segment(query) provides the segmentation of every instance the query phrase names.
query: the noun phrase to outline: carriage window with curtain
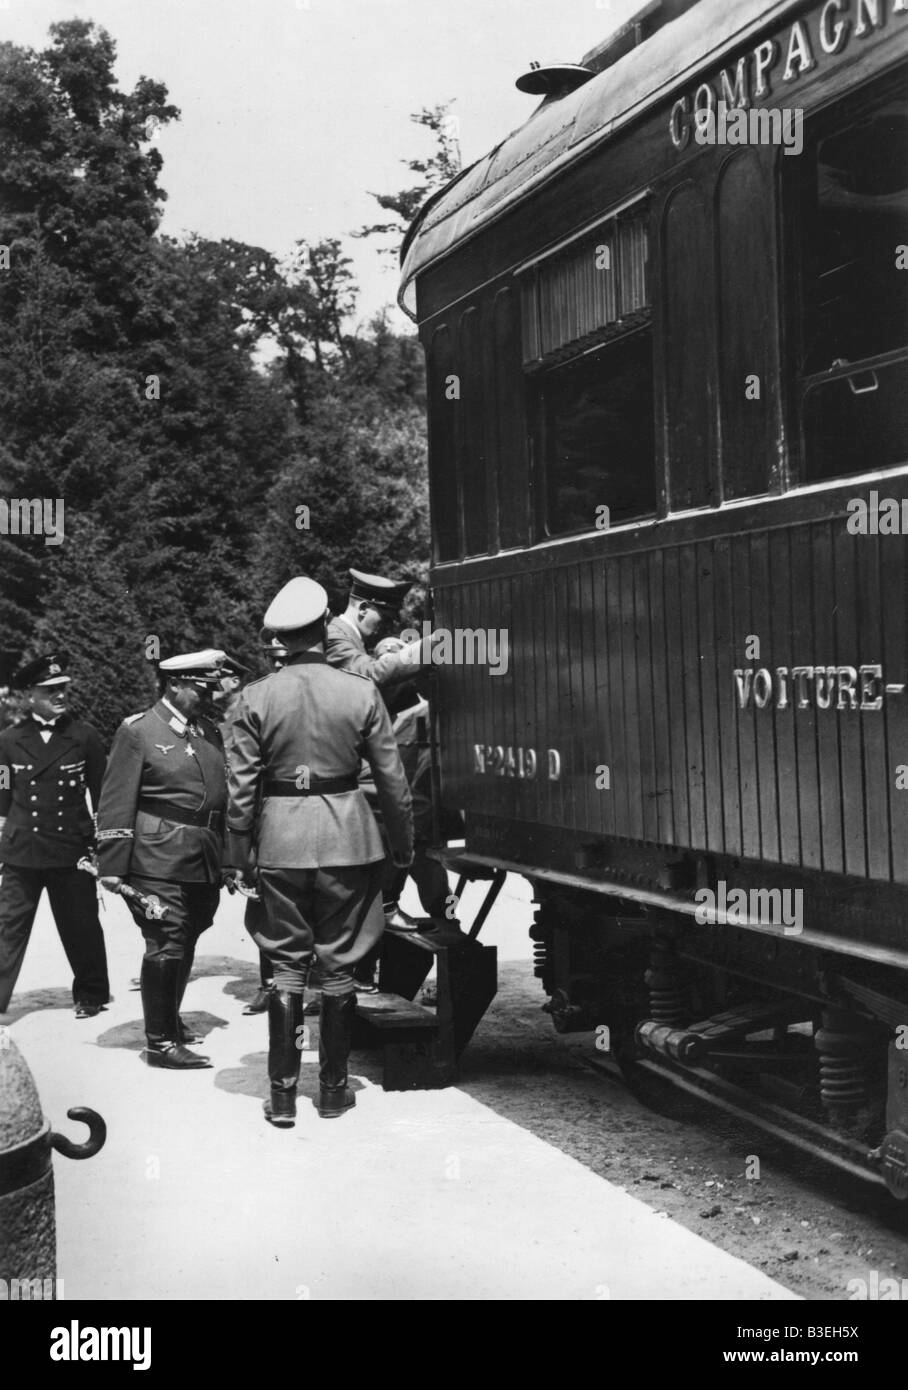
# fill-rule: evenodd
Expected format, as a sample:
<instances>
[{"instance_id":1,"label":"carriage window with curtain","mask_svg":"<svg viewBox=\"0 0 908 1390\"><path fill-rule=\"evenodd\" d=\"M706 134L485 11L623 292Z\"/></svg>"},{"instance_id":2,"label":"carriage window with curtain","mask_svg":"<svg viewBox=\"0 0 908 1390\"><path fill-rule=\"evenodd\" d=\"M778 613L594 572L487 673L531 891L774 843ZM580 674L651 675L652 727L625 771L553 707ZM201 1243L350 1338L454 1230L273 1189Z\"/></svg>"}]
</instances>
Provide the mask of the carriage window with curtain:
<instances>
[{"instance_id":1,"label":"carriage window with curtain","mask_svg":"<svg viewBox=\"0 0 908 1390\"><path fill-rule=\"evenodd\" d=\"M543 528L549 536L594 529L602 507L607 505L611 524L656 514L653 364L648 251L648 202L644 199L530 268L522 285L523 359L529 378L537 466L542 474Z\"/></svg>"},{"instance_id":2,"label":"carriage window with curtain","mask_svg":"<svg viewBox=\"0 0 908 1390\"><path fill-rule=\"evenodd\" d=\"M800 397L804 463L803 481L812 482L901 464L908 451L908 269L899 269L899 248L908 248L908 100L904 97L908 66L878 85L861 109L839 107L809 139L803 157L807 173L802 191L804 330Z\"/></svg>"}]
</instances>

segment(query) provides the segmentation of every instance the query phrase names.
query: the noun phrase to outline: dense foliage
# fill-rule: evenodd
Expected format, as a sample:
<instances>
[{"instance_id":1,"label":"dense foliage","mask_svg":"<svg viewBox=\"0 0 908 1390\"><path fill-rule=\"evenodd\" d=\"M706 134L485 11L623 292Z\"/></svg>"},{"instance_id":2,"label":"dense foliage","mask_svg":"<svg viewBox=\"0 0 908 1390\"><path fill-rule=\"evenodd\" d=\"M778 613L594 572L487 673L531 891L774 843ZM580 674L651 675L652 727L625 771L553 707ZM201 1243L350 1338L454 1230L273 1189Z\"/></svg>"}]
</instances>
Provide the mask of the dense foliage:
<instances>
[{"instance_id":1,"label":"dense foliage","mask_svg":"<svg viewBox=\"0 0 908 1390\"><path fill-rule=\"evenodd\" d=\"M294 573L312 573L340 602L348 564L414 577L424 575L428 550L422 360L416 339L395 335L381 316L364 331L349 332L357 291L339 240L298 244L290 264L280 264L269 251L227 240L177 242L158 233L164 198L155 131L179 116L163 85L142 77L130 93L119 91L113 73L115 46L107 33L80 19L54 25L43 53L0 43L0 499L62 499L66 537L59 546L38 535L0 535L0 687L20 660L52 643L71 653L78 705L108 736L122 716L146 702L150 688L146 655L220 644L253 662L260 617L275 589Z\"/></svg>"}]
</instances>

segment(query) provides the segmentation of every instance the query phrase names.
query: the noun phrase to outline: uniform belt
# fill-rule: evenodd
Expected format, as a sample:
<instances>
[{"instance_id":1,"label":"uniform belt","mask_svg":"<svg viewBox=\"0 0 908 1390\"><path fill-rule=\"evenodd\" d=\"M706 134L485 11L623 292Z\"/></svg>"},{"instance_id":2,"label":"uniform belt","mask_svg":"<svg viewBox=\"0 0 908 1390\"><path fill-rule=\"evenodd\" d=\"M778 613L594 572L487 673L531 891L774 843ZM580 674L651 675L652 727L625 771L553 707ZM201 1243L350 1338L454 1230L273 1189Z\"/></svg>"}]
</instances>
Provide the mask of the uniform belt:
<instances>
[{"instance_id":1,"label":"uniform belt","mask_svg":"<svg viewBox=\"0 0 908 1390\"><path fill-rule=\"evenodd\" d=\"M319 795L333 795L356 790L359 784L355 775L321 778L317 776L310 777L308 786L300 786L296 780L266 780L264 786L264 796L292 797Z\"/></svg>"},{"instance_id":2,"label":"uniform belt","mask_svg":"<svg viewBox=\"0 0 908 1390\"><path fill-rule=\"evenodd\" d=\"M223 810L219 811L191 810L169 803L147 799L140 799L137 808L141 812L180 824L220 831L223 827L225 814Z\"/></svg>"}]
</instances>

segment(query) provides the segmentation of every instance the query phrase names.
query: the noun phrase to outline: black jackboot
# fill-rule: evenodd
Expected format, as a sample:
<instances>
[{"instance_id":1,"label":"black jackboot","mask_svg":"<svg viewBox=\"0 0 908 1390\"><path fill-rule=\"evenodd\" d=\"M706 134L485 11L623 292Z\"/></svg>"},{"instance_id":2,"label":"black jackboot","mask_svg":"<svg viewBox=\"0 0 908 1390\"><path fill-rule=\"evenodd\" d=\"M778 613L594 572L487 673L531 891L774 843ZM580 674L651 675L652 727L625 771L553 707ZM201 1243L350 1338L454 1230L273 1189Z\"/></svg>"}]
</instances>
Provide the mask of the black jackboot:
<instances>
[{"instance_id":1,"label":"black jackboot","mask_svg":"<svg viewBox=\"0 0 908 1390\"><path fill-rule=\"evenodd\" d=\"M243 1010L244 1015L253 1015L266 1012L268 1007L268 1000L273 984L273 968L267 956L260 949L259 953L260 973L260 986L253 998Z\"/></svg>"},{"instance_id":2,"label":"black jackboot","mask_svg":"<svg viewBox=\"0 0 908 1390\"><path fill-rule=\"evenodd\" d=\"M180 963L181 967L179 977L177 999L177 1040L185 1046L192 1046L203 1042L203 1037L193 1032L184 1022L181 1015L182 1003L194 963L195 947L194 941L187 949Z\"/></svg>"},{"instance_id":3,"label":"black jackboot","mask_svg":"<svg viewBox=\"0 0 908 1390\"><path fill-rule=\"evenodd\" d=\"M351 1044L353 1023L356 1007L356 994L338 995L322 994L319 1047L320 1075L319 1115L324 1118L339 1117L355 1105L355 1096L347 1087L347 1066Z\"/></svg>"},{"instance_id":4,"label":"black jackboot","mask_svg":"<svg viewBox=\"0 0 908 1390\"><path fill-rule=\"evenodd\" d=\"M264 1105L265 1118L278 1127L289 1127L294 1124L296 1113L296 1089L299 1076L301 1059L300 1055L301 1029L303 1017L303 995L271 988L268 999L269 1045L268 1068L271 1091L270 1098Z\"/></svg>"},{"instance_id":5,"label":"black jackboot","mask_svg":"<svg viewBox=\"0 0 908 1390\"><path fill-rule=\"evenodd\" d=\"M146 1036L148 1045L144 1055L146 1063L151 1066L169 1069L197 1069L210 1067L211 1063L207 1058L188 1050L179 1040L178 998L183 961L170 957L143 959L140 980Z\"/></svg>"}]
</instances>

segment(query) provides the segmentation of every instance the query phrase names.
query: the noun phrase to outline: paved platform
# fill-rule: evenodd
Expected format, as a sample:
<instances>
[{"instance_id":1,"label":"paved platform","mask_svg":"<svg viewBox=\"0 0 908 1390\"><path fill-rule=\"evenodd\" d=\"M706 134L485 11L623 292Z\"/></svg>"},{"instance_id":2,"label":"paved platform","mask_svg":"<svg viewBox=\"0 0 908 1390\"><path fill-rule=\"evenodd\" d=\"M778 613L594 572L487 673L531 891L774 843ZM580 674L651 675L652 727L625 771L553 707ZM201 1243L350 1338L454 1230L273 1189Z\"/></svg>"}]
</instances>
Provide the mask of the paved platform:
<instances>
[{"instance_id":1,"label":"paved platform","mask_svg":"<svg viewBox=\"0 0 908 1390\"><path fill-rule=\"evenodd\" d=\"M123 905L109 898L104 918L115 1003L97 1019L76 1021L69 1004L67 966L44 905L10 1014L12 1035L31 1068L53 1127L81 1140L86 1131L65 1117L74 1104L97 1108L108 1124L108 1142L100 1154L83 1164L56 1158L59 1269L66 1299L308 1299L409 1300L790 1299L796 1296L749 1265L727 1255L455 1087L435 1092L383 1093L378 1058L355 1054L356 1109L341 1121L322 1121L311 1104L317 1086L317 1020L304 1050L298 1123L292 1131L275 1131L261 1117L266 1087L266 1020L240 1012L256 981L255 950L242 928L242 902L225 896L215 926L205 935L183 1012L203 1032L215 1069L180 1076L147 1068L138 1060L142 1042L140 996L128 988L140 962L140 937ZM507 959L529 959L529 893L525 884L510 881L482 934Z\"/></svg>"}]
</instances>

